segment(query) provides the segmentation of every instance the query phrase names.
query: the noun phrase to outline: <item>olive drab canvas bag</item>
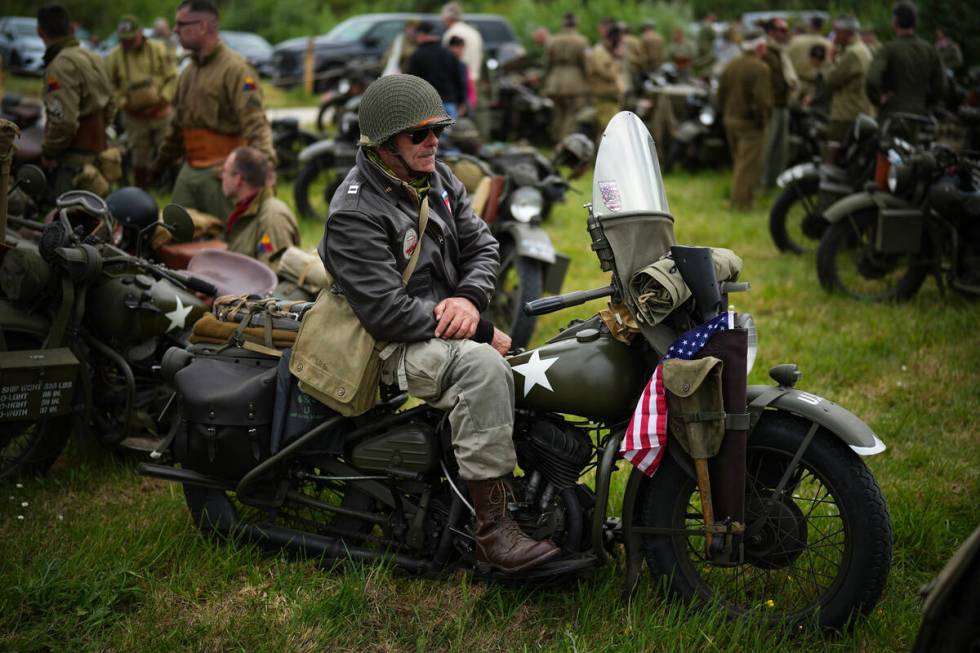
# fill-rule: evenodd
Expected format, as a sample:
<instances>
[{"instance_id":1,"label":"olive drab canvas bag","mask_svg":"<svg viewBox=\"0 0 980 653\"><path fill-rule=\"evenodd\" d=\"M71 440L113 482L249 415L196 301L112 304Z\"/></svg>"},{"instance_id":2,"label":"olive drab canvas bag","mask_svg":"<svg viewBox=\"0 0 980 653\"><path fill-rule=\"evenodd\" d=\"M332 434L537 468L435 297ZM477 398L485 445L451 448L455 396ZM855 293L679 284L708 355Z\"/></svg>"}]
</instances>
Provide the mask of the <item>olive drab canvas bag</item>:
<instances>
[{"instance_id":1,"label":"olive drab canvas bag","mask_svg":"<svg viewBox=\"0 0 980 653\"><path fill-rule=\"evenodd\" d=\"M376 342L359 321L346 298L337 290L331 274L326 272L326 286L320 292L314 305L303 317L290 360L289 372L299 379L299 388L342 415L351 416L362 414L374 406L377 399L377 388L380 382L381 360L379 354L386 344ZM419 223L419 241L402 275L402 284L406 285L416 266L422 245L422 239L428 220L428 196L421 201Z\"/></svg>"}]
</instances>

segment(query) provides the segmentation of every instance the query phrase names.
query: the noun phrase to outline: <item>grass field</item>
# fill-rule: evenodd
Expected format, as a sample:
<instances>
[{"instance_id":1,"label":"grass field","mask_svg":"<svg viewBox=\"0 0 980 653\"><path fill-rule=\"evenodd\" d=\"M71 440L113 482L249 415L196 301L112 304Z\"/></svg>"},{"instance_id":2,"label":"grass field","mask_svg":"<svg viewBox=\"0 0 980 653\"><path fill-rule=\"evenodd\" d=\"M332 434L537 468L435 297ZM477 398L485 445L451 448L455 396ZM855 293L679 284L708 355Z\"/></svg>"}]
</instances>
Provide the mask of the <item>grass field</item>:
<instances>
[{"instance_id":1,"label":"grass field","mask_svg":"<svg viewBox=\"0 0 980 653\"><path fill-rule=\"evenodd\" d=\"M539 592L475 584L462 573L443 580L409 579L383 567L348 563L336 566L263 554L252 548L207 542L196 533L178 487L135 476L136 458L118 456L87 443L73 442L47 478L0 485L0 651L579 651L906 651L912 646L919 621L918 587L931 578L980 520L978 397L980 390L980 306L951 294L941 295L931 280L912 302L902 305L866 305L822 292L816 280L813 255L781 256L771 244L765 225L766 210L732 214L724 208L729 182L727 173L670 176L667 185L678 243L731 247L744 258L743 279L752 283L752 292L734 297L738 310L752 312L759 328L760 354L749 382L767 383L766 369L781 362L797 362L804 374L798 388L833 399L863 418L890 448L868 461L889 502L895 534L895 556L889 583L880 606L842 637L780 630L743 620L730 621L718 612L693 610L667 599L660 590L645 582L629 602L621 599L622 560L575 586ZM589 198L591 177L574 184L581 191L556 210L548 228L559 249L574 257L565 290L592 288L608 283L589 248L582 205ZM573 317L588 317L601 305L597 302L541 319L534 341L543 342ZM303 223L304 245L311 246L320 238L321 224ZM291 188L284 186L279 195L291 202Z\"/></svg>"}]
</instances>

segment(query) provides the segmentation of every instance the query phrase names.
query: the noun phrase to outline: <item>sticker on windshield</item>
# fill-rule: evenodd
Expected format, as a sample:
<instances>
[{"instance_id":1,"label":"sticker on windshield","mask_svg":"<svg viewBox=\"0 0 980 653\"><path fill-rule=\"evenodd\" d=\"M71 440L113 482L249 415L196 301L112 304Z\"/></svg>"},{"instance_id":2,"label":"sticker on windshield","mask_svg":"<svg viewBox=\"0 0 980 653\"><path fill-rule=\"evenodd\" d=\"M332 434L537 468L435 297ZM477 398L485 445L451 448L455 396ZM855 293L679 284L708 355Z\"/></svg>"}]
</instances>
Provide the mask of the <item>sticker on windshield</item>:
<instances>
[{"instance_id":1,"label":"sticker on windshield","mask_svg":"<svg viewBox=\"0 0 980 653\"><path fill-rule=\"evenodd\" d=\"M598 184L603 202L608 209L612 211L619 211L622 207L622 198L616 181L599 181Z\"/></svg>"}]
</instances>

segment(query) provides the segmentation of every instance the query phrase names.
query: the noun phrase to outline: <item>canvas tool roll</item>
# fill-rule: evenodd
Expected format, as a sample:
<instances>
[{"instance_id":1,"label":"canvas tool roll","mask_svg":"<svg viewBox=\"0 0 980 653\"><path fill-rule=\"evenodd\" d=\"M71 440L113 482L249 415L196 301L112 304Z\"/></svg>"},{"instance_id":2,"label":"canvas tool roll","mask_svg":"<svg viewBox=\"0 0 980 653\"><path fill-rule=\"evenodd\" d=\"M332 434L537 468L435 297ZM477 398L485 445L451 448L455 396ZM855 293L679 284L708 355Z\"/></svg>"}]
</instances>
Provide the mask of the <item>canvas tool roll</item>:
<instances>
[{"instance_id":1,"label":"canvas tool roll","mask_svg":"<svg viewBox=\"0 0 980 653\"><path fill-rule=\"evenodd\" d=\"M216 299L210 313L204 315L194 324L189 341L193 344L237 345L245 349L272 356L281 356L282 350L294 344L299 328L299 317L311 305L307 302L287 302L273 298L263 298L247 295L226 295Z\"/></svg>"},{"instance_id":2,"label":"canvas tool roll","mask_svg":"<svg viewBox=\"0 0 980 653\"><path fill-rule=\"evenodd\" d=\"M326 283L313 306L303 318L292 353L289 371L300 380L299 388L344 416L361 415L376 404L381 367L380 353L388 345L376 341L367 331L354 313L347 300L334 285L332 276L326 270ZM421 200L419 218L419 241L402 274L402 284L406 285L417 264L428 219L428 196Z\"/></svg>"},{"instance_id":3,"label":"canvas tool roll","mask_svg":"<svg viewBox=\"0 0 980 653\"><path fill-rule=\"evenodd\" d=\"M277 273L281 279L294 283L303 290L314 294L327 287L327 273L318 253L305 251L298 247L290 246L281 254L275 267Z\"/></svg>"}]
</instances>

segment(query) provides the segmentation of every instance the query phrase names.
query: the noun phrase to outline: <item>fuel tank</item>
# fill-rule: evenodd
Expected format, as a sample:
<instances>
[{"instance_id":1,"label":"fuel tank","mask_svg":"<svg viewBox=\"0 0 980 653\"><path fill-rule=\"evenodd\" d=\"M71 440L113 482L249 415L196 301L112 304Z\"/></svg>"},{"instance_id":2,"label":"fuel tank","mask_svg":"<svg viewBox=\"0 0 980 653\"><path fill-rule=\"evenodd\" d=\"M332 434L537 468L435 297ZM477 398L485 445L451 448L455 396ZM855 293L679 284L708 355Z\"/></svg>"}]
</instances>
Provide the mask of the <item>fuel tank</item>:
<instances>
[{"instance_id":1,"label":"fuel tank","mask_svg":"<svg viewBox=\"0 0 980 653\"><path fill-rule=\"evenodd\" d=\"M131 270L121 270L112 274L104 272L100 280L88 289L85 321L96 337L120 339L124 341L137 342L170 332L174 335L191 328L195 321L207 312L207 306L196 296L178 287L166 280L159 280L146 274Z\"/></svg>"},{"instance_id":2,"label":"fuel tank","mask_svg":"<svg viewBox=\"0 0 980 653\"><path fill-rule=\"evenodd\" d=\"M568 330L546 344L508 359L514 373L516 402L517 408L572 414L599 420L614 421L627 418L633 411L653 367L638 347L629 346L613 338L597 318Z\"/></svg>"}]
</instances>

